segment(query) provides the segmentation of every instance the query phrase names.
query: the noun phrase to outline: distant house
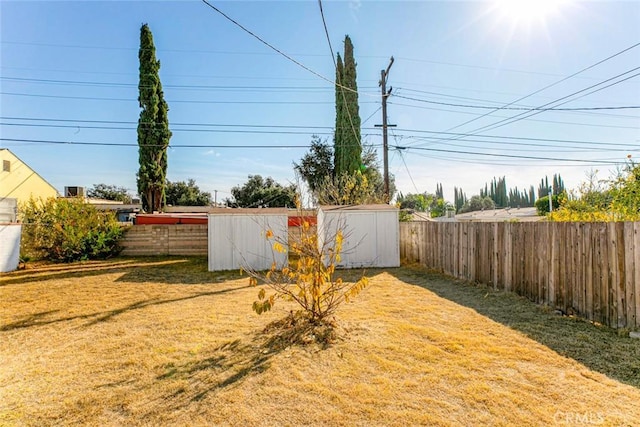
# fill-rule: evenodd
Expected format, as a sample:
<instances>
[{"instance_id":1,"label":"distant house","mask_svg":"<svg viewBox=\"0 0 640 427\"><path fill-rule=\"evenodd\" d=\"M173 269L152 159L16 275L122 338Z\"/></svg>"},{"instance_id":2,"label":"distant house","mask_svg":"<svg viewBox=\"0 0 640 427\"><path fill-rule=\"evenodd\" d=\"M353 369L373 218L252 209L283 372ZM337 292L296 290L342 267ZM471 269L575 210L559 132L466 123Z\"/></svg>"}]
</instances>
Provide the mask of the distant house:
<instances>
[{"instance_id":1,"label":"distant house","mask_svg":"<svg viewBox=\"0 0 640 427\"><path fill-rule=\"evenodd\" d=\"M18 204L26 202L32 197L45 199L51 197L58 197L58 191L35 171L6 148L0 148L0 161L1 165L0 174L0 199L11 198L17 199Z\"/></svg>"},{"instance_id":2,"label":"distant house","mask_svg":"<svg viewBox=\"0 0 640 427\"><path fill-rule=\"evenodd\" d=\"M480 211L475 211L462 214L457 214L455 217L455 221L462 222L501 222L507 221L528 222L532 222L544 220L545 216L538 216L535 207L528 207L524 208L505 208L491 209Z\"/></svg>"}]
</instances>

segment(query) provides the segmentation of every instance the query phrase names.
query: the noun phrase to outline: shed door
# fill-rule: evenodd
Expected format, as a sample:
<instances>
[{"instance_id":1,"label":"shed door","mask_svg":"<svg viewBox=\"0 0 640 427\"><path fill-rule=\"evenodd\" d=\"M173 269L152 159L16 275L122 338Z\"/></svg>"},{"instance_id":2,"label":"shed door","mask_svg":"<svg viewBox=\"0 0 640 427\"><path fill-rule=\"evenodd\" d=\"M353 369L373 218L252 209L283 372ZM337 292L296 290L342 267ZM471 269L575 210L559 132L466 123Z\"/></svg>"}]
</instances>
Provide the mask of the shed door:
<instances>
[{"instance_id":1,"label":"shed door","mask_svg":"<svg viewBox=\"0 0 640 427\"><path fill-rule=\"evenodd\" d=\"M375 231L376 219L375 213L350 213L347 217L345 234L347 235L343 247L343 253L342 257L343 261L338 265L346 267L352 267L371 266L375 264L376 256L376 235Z\"/></svg>"}]
</instances>

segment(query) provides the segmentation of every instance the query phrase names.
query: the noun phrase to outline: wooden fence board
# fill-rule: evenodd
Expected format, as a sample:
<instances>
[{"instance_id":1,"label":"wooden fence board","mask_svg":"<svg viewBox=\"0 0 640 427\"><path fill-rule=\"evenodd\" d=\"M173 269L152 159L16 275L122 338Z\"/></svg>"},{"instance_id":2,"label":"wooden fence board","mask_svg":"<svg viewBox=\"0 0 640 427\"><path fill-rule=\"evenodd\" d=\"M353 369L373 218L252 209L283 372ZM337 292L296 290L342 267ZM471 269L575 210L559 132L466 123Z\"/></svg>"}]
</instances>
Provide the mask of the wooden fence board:
<instances>
[{"instance_id":1,"label":"wooden fence board","mask_svg":"<svg viewBox=\"0 0 640 427\"><path fill-rule=\"evenodd\" d=\"M640 261L640 222L630 223L448 223L401 223L400 243L402 259L406 262L418 262L425 266L465 280L484 283L498 289L516 292L536 302L544 303L567 312L574 311L585 318L611 326L635 328L640 326ZM159 242L165 242L167 236L157 235Z\"/></svg>"},{"instance_id":2,"label":"wooden fence board","mask_svg":"<svg viewBox=\"0 0 640 427\"><path fill-rule=\"evenodd\" d=\"M635 310L635 327L640 328L640 222L634 222L634 236L633 234L634 243L633 243L635 254L635 260L633 276L634 278L634 288Z\"/></svg>"},{"instance_id":3,"label":"wooden fence board","mask_svg":"<svg viewBox=\"0 0 640 427\"><path fill-rule=\"evenodd\" d=\"M593 265L593 237L590 223L583 224L582 232L584 237L583 240L584 244L583 249L585 257L583 267L585 274L584 292L585 294L585 315L588 320L593 320L593 276L594 272Z\"/></svg>"},{"instance_id":4,"label":"wooden fence board","mask_svg":"<svg viewBox=\"0 0 640 427\"><path fill-rule=\"evenodd\" d=\"M625 257L624 252L625 248L624 243L624 222L615 222L615 234L614 238L616 241L616 263L614 267L616 273L614 285L616 296L617 328L623 328L627 323L626 299L625 276Z\"/></svg>"},{"instance_id":5,"label":"wooden fence board","mask_svg":"<svg viewBox=\"0 0 640 427\"><path fill-rule=\"evenodd\" d=\"M625 263L624 268L625 303L626 321L626 325L636 325L635 299L634 290L634 270L636 267L634 244L634 228L632 222L625 222L623 226Z\"/></svg>"}]
</instances>

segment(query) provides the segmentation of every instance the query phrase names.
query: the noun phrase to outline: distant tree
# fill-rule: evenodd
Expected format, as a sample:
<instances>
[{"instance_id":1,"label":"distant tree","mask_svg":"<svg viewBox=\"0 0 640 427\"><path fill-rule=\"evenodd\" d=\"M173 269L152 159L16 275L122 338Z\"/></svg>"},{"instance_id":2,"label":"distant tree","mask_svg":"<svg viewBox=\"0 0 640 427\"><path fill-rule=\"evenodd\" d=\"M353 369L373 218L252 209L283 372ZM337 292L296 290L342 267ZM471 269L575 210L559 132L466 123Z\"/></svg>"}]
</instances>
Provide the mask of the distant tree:
<instances>
[{"instance_id":1,"label":"distant tree","mask_svg":"<svg viewBox=\"0 0 640 427\"><path fill-rule=\"evenodd\" d=\"M335 95L336 99L336 119L334 139L334 176L338 177L344 173L351 174L360 170L362 165L361 122L359 114L358 96L356 78L356 66L351 39L346 35L344 42L344 64L339 52L337 56L336 79Z\"/></svg>"},{"instance_id":2,"label":"distant tree","mask_svg":"<svg viewBox=\"0 0 640 427\"><path fill-rule=\"evenodd\" d=\"M444 199L444 197L442 185L441 183L437 183L436 188L436 192L435 194L437 199Z\"/></svg>"},{"instance_id":3,"label":"distant tree","mask_svg":"<svg viewBox=\"0 0 640 427\"><path fill-rule=\"evenodd\" d=\"M561 194L561 193L566 191L564 183L560 175L561 174L554 174L553 179L553 190L554 194Z\"/></svg>"},{"instance_id":4,"label":"distant tree","mask_svg":"<svg viewBox=\"0 0 640 427\"><path fill-rule=\"evenodd\" d=\"M609 207L613 199L613 195L610 188L607 188L606 181L598 179L597 170L592 170L587 173L587 181L581 184L579 190L580 195L579 199L589 206L593 207L597 210L606 211Z\"/></svg>"},{"instance_id":5,"label":"distant tree","mask_svg":"<svg viewBox=\"0 0 640 427\"><path fill-rule=\"evenodd\" d=\"M304 155L299 164L294 163L294 170L298 173L308 186L316 202L322 204L351 204L374 203L384 203L384 180L380 172L376 150L371 146L365 146L362 155L362 167L360 171L356 171L352 174L344 173L339 176L333 176L333 159L331 146L315 135L312 139L312 144L308 153ZM395 181L394 176L390 174L390 195L395 193Z\"/></svg>"},{"instance_id":6,"label":"distant tree","mask_svg":"<svg viewBox=\"0 0 640 427\"><path fill-rule=\"evenodd\" d=\"M321 205L351 205L374 204L380 204L385 203L384 195L377 191L375 185L370 182L366 175L357 170L352 174L344 173L333 178L327 177L315 194L317 203Z\"/></svg>"},{"instance_id":7,"label":"distant tree","mask_svg":"<svg viewBox=\"0 0 640 427\"><path fill-rule=\"evenodd\" d=\"M640 218L640 165L630 161L625 167L621 176L612 182L611 187L612 198L611 205L611 209L618 219L636 221Z\"/></svg>"},{"instance_id":8,"label":"distant tree","mask_svg":"<svg viewBox=\"0 0 640 427\"><path fill-rule=\"evenodd\" d=\"M408 193L405 195L400 193L396 199L400 209L408 209L413 210L419 212L425 212L431 205L434 199L434 195L431 195L427 193L417 194Z\"/></svg>"},{"instance_id":9,"label":"distant tree","mask_svg":"<svg viewBox=\"0 0 640 427\"><path fill-rule=\"evenodd\" d=\"M563 180L559 174L554 174L551 185L550 186L548 178L546 175L541 181L538 188L538 198L540 198L548 195L551 188L553 189L553 194L559 194L566 191Z\"/></svg>"},{"instance_id":10,"label":"distant tree","mask_svg":"<svg viewBox=\"0 0 640 427\"><path fill-rule=\"evenodd\" d=\"M480 189L480 197L483 198L489 197L493 201L495 206L503 207L507 207L509 202L508 199L506 181L505 177L499 178L494 177L490 184L485 184L484 190Z\"/></svg>"},{"instance_id":11,"label":"distant tree","mask_svg":"<svg viewBox=\"0 0 640 427\"><path fill-rule=\"evenodd\" d=\"M549 213L549 195L537 199L535 203L537 214L541 216L545 215ZM552 208L555 210L559 209L561 196L555 193L552 197Z\"/></svg>"},{"instance_id":12,"label":"distant tree","mask_svg":"<svg viewBox=\"0 0 640 427\"><path fill-rule=\"evenodd\" d=\"M212 197L210 193L201 191L193 179L188 179L188 182L180 181L172 182L167 179L166 188L166 201L168 205L179 206L207 206L212 204Z\"/></svg>"},{"instance_id":13,"label":"distant tree","mask_svg":"<svg viewBox=\"0 0 640 427\"><path fill-rule=\"evenodd\" d=\"M475 195L470 198L465 205L461 208L460 213L465 213L475 211L487 210L495 208L495 202L488 196Z\"/></svg>"},{"instance_id":14,"label":"distant tree","mask_svg":"<svg viewBox=\"0 0 640 427\"><path fill-rule=\"evenodd\" d=\"M460 212L460 211L466 202L467 204L467 198L465 193L463 193L462 189L458 189L457 187L454 187L454 206L456 210L456 212Z\"/></svg>"},{"instance_id":15,"label":"distant tree","mask_svg":"<svg viewBox=\"0 0 640 427\"><path fill-rule=\"evenodd\" d=\"M119 201L127 204L132 202L132 198L128 191L126 187L118 187L114 185L109 185L102 183L98 184L94 184L92 188L87 191L87 197L115 201Z\"/></svg>"},{"instance_id":16,"label":"distant tree","mask_svg":"<svg viewBox=\"0 0 640 427\"><path fill-rule=\"evenodd\" d=\"M160 63L156 58L152 34L147 24L143 24L140 31L139 68L139 95L138 99L141 110L138 124L139 168L137 176L137 188L142 200L143 209L148 212L155 211L161 211L165 204L165 193L167 162L167 149L172 134L169 129L168 116L168 106L165 100L159 75Z\"/></svg>"},{"instance_id":17,"label":"distant tree","mask_svg":"<svg viewBox=\"0 0 640 427\"><path fill-rule=\"evenodd\" d=\"M333 150L326 140L322 140L318 135L312 136L311 146L308 153L304 155L299 164L294 162L294 169L305 182L312 193L316 191L324 180L328 177L333 177L334 173L333 166Z\"/></svg>"},{"instance_id":18,"label":"distant tree","mask_svg":"<svg viewBox=\"0 0 640 427\"><path fill-rule=\"evenodd\" d=\"M446 215L447 211L452 211L455 209L453 205L449 202L448 202L441 198L439 198L432 204L431 209L431 217L434 218L441 217Z\"/></svg>"},{"instance_id":19,"label":"distant tree","mask_svg":"<svg viewBox=\"0 0 640 427\"><path fill-rule=\"evenodd\" d=\"M435 196L437 195L424 192L426 193L416 194L409 193L404 196L401 192L396 201L400 209L407 209L422 212L429 211L432 218L433 217L440 217L445 215L447 211L453 211L455 208L453 204ZM439 185L437 189L442 189Z\"/></svg>"},{"instance_id":20,"label":"distant tree","mask_svg":"<svg viewBox=\"0 0 640 427\"><path fill-rule=\"evenodd\" d=\"M296 185L292 185L284 186L276 182L270 177L264 179L259 175L249 175L246 183L241 186L235 186L231 189L232 199L226 199L227 206L234 207L248 208L263 207L283 207L292 208L296 207Z\"/></svg>"},{"instance_id":21,"label":"distant tree","mask_svg":"<svg viewBox=\"0 0 640 427\"><path fill-rule=\"evenodd\" d=\"M362 153L362 165L363 173L369 182L370 186L372 186L377 199L381 200L381 203L385 203L384 177L380 171L380 167L377 155L377 152L373 146L369 145L364 145ZM393 174L389 174L389 198L393 198L396 192L395 178Z\"/></svg>"},{"instance_id":22,"label":"distant tree","mask_svg":"<svg viewBox=\"0 0 640 427\"><path fill-rule=\"evenodd\" d=\"M530 207L534 206L535 199L534 196L534 189L532 185L527 193L525 190L521 191L516 187L509 190L508 202L508 206L513 208L522 207Z\"/></svg>"}]
</instances>

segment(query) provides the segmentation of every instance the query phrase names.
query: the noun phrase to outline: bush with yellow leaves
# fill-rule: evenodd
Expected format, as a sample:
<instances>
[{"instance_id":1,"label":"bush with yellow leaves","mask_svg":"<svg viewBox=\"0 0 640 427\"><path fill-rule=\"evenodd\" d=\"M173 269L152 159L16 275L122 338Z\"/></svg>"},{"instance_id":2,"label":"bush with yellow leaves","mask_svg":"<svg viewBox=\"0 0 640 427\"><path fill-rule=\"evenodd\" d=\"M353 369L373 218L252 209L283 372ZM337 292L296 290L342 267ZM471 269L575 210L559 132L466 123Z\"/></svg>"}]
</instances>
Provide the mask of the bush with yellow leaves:
<instances>
[{"instance_id":1,"label":"bush with yellow leaves","mask_svg":"<svg viewBox=\"0 0 640 427\"><path fill-rule=\"evenodd\" d=\"M341 277L336 277L336 265L339 264L344 237L343 230L339 229L322 244L319 244L315 228L303 217L300 235L290 242L282 241L268 229L264 236L273 242L272 247L275 252L284 252L288 248L292 265L278 265L274 262L268 272L247 271L251 276L250 283L256 287L259 281L263 283L258 293L258 298L253 304L254 311L259 314L270 311L278 299L293 301L300 306L299 313L311 324L331 324L329 319L343 302L348 302L367 286L369 280L363 275L355 282L343 281ZM273 291L268 295L266 287Z\"/></svg>"}]
</instances>

